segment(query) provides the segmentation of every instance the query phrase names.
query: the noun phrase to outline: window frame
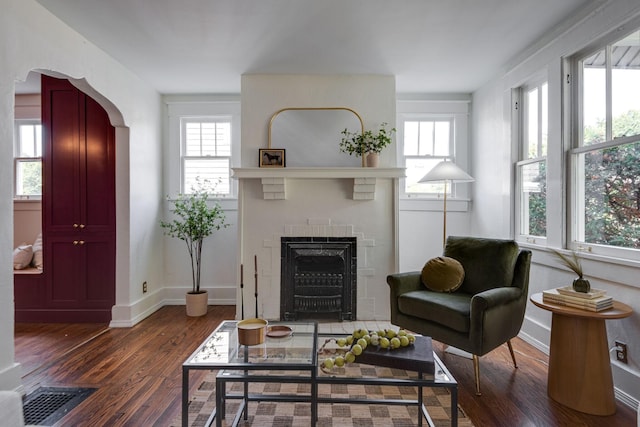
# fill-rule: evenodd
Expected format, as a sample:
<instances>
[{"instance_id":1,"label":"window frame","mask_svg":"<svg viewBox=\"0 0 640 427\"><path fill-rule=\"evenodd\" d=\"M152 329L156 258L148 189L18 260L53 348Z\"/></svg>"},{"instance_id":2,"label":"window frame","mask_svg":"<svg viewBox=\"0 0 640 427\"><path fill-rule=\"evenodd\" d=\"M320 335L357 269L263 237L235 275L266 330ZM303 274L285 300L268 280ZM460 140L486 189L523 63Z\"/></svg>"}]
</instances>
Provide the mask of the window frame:
<instances>
[{"instance_id":1,"label":"window frame","mask_svg":"<svg viewBox=\"0 0 640 427\"><path fill-rule=\"evenodd\" d=\"M435 159L450 159L463 169L469 172L468 161L469 111L471 99L465 99L438 100L412 100L398 99L397 104L397 117L396 121L397 135L397 155L399 167L406 168L406 158L411 156L404 156L404 124L408 121L438 121L447 120L453 123L449 130L453 136L450 142L451 146L449 156L431 156ZM424 193L406 193L406 179L402 177L399 181L399 197L402 209L435 210L441 209L442 199L442 192ZM470 201L470 188L469 183L458 183L448 186L447 200L448 204L447 209L453 211L468 211Z\"/></svg>"},{"instance_id":2,"label":"window frame","mask_svg":"<svg viewBox=\"0 0 640 427\"><path fill-rule=\"evenodd\" d=\"M182 128L181 124L182 118L207 117L223 117L230 118L231 126L231 151L229 167L229 195L217 195L213 198L222 200L223 209L235 209L236 202L238 197L238 181L232 177L232 168L240 166L240 152L241 132L240 120L241 116L240 97L233 95L208 97L168 95L164 98L168 126L165 141L165 157L164 161L166 173L164 175L164 188L170 199L177 197L182 191L183 180L182 151Z\"/></svg>"},{"instance_id":3,"label":"window frame","mask_svg":"<svg viewBox=\"0 0 640 427\"><path fill-rule=\"evenodd\" d=\"M628 32L622 37L617 30L599 39L585 48L567 57L564 64L568 70L566 74L567 91L566 95L570 100L566 107L566 120L569 131L567 135L569 139L567 154L567 190L568 218L566 231L567 249L603 256L632 261L640 261L640 250L633 248L584 242L584 222L577 219L584 217L584 194L585 182L583 176L579 177L581 170L578 159L583 154L608 148L621 146L640 141L640 134L625 137L606 139L613 135L612 128L614 117L612 117L612 81L611 46L617 42L640 30L640 22L636 21ZM584 93L583 89L584 81L582 62L600 51L605 51L606 58L605 73L606 77L605 84L606 105L605 110L605 141L586 145L583 144L584 136Z\"/></svg>"},{"instance_id":4,"label":"window frame","mask_svg":"<svg viewBox=\"0 0 640 427\"><path fill-rule=\"evenodd\" d=\"M517 241L541 245L547 245L547 235L542 236L523 232L524 219L529 210L523 206L523 191L524 182L522 178L524 168L530 165L544 163L546 170L546 178L548 178L549 124L549 81L546 74L539 73L512 91L512 117L513 129L517 143L517 158L515 164L515 212L515 235ZM529 157L529 104L526 96L533 90L538 90L537 99L537 121L536 126L537 152L535 157ZM546 150L542 150L543 144L543 127L545 110L546 110L546 131L547 143ZM545 109L542 89L546 84L547 92L546 100L547 104ZM548 218L549 212L545 207L545 220L547 233L549 222ZM549 196L547 192L546 202L548 207Z\"/></svg>"},{"instance_id":5,"label":"window frame","mask_svg":"<svg viewBox=\"0 0 640 427\"><path fill-rule=\"evenodd\" d=\"M455 163L455 118L451 115L425 115L421 117L417 116L413 118L405 117L401 124L401 130L399 133L402 143L401 159L402 163L402 167L407 167L407 160L433 160L436 164L441 161L448 160ZM441 122L445 122L449 123L449 128L448 155L427 154L423 155L417 154L410 154L408 155L404 153L405 131L405 124L408 122L430 122L434 123ZM435 183L431 185L438 188L438 191L428 192L406 192L406 176L401 179L401 190L404 197L409 198L435 198L442 194L443 184ZM450 184L447 188L447 197L453 197L455 190Z\"/></svg>"},{"instance_id":6,"label":"window frame","mask_svg":"<svg viewBox=\"0 0 640 427\"><path fill-rule=\"evenodd\" d=\"M216 115L212 116L180 116L180 193L187 194L191 191L186 186L186 168L185 163L190 160L228 159L228 169L229 193L216 193L216 198L228 198L233 196L232 189L232 180L231 165L233 138L232 125L232 115ZM228 156L216 155L205 155L195 156L186 154L187 148L187 125L190 123L196 123L200 124L207 123L229 123L230 129L230 144Z\"/></svg>"},{"instance_id":7,"label":"window frame","mask_svg":"<svg viewBox=\"0 0 640 427\"><path fill-rule=\"evenodd\" d=\"M41 175L40 182L41 194L34 195L18 194L18 189L19 179L18 181L19 165L22 162L36 162L40 164L40 169L42 172L43 159L42 155L43 147L42 123L40 119L14 119L14 127L13 150L14 155L13 168L13 182L12 191L14 200L42 200L42 188L43 180ZM22 144L21 133L21 126L40 126L40 156L24 156L18 155ZM38 151L36 146L34 146L34 154Z\"/></svg>"}]
</instances>

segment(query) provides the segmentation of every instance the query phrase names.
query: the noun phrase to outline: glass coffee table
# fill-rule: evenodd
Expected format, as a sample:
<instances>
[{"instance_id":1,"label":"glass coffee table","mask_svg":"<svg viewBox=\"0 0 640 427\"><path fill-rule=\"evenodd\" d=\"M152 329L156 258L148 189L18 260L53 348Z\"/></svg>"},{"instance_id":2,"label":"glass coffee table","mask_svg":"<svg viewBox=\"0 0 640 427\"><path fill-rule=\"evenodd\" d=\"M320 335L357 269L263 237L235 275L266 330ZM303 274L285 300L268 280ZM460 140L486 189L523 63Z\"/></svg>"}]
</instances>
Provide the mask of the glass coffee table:
<instances>
[{"instance_id":1,"label":"glass coffee table","mask_svg":"<svg viewBox=\"0 0 640 427\"><path fill-rule=\"evenodd\" d=\"M328 375L318 369L318 342L330 337L337 338L335 334L318 334L318 322L269 322L269 327L288 326L291 330L291 335L267 337L262 345L246 346L238 344L236 321L224 321L198 348L183 364L182 407L182 426L188 426L189 385L189 374L191 370L217 370L216 385L216 407L207 421L207 427L215 421L217 426L222 426L222 421L225 417L225 404L228 399L236 399L241 402L231 425L237 425L243 417L248 419L248 406L250 402L268 401L279 402L308 402L311 406L311 425L315 425L318 419L318 404L331 404L335 403L358 404L412 405L418 406L418 426L422 425L424 419L430 427L434 425L423 403L422 387L443 387L449 390L451 401L451 425L457 427L457 383L437 355L433 353L433 372L418 372L415 377L407 378ZM418 387L418 400L373 400L369 399L318 397L319 384L346 384ZM288 383L309 385L303 393L298 390L295 394L250 394L249 383ZM242 383L242 392L233 394L227 392L227 383Z\"/></svg>"},{"instance_id":2,"label":"glass coffee table","mask_svg":"<svg viewBox=\"0 0 640 427\"><path fill-rule=\"evenodd\" d=\"M298 396L298 401L311 402L312 420L317 419L317 389L314 385L317 372L317 322L269 322L269 327L284 326L291 328L291 334L283 337L280 333L274 338L267 336L263 344L252 346L239 345L236 321L224 321L198 348L182 365L183 382L182 387L182 426L188 426L188 415L189 371L194 370L219 370L216 385L216 408L205 425L210 425L215 418L216 426L221 426L224 416L224 403L228 397L225 390L227 381L244 382L244 390L241 406L234 421L234 426L242 413L246 417L248 401L273 400L273 396L260 398L248 395L248 382L290 382L311 384L310 394L306 396ZM264 375L265 371L283 371L284 375ZM287 399L291 401L292 397L280 396L281 400ZM292 375L285 375L288 370Z\"/></svg>"}]
</instances>

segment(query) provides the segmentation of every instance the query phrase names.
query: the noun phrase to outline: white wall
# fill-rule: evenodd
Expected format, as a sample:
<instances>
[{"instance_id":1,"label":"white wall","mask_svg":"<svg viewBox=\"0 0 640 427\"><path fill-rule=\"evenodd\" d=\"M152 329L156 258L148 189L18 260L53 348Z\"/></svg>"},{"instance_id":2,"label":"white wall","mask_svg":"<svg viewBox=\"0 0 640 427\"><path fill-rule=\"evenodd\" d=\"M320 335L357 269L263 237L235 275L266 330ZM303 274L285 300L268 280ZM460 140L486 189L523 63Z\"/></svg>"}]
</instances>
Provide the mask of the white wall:
<instances>
[{"instance_id":1,"label":"white wall","mask_svg":"<svg viewBox=\"0 0 640 427\"><path fill-rule=\"evenodd\" d=\"M443 212L444 202L441 194L437 200L408 197L401 191L399 206L399 271L404 272L421 270L429 259L442 255L443 245L444 217ZM443 116L454 118L455 152L455 161L458 166L473 176L473 171L469 160L470 140L470 126L471 94L440 94L428 96L402 96L397 102L398 128L401 126L402 120L414 120L418 118ZM472 203L469 197L470 189L475 183L456 184L455 197L448 197L447 203L446 228L446 236L456 235L461 236L470 235ZM398 160L402 162L402 146L398 143ZM402 135L401 129L397 130Z\"/></svg>"},{"instance_id":2,"label":"white wall","mask_svg":"<svg viewBox=\"0 0 640 427\"><path fill-rule=\"evenodd\" d=\"M312 75L249 75L242 76L241 86L242 90L241 100L242 106L242 150L241 154L243 167L257 167L258 148L267 148L269 120L273 114L283 108L292 107L348 107L359 113L363 120L365 129L377 129L380 124L385 122L391 125L395 124L395 80L393 76L357 75L328 76ZM396 167L395 145L382 151L380 158L380 167ZM301 141L302 144L310 142Z\"/></svg>"},{"instance_id":3,"label":"white wall","mask_svg":"<svg viewBox=\"0 0 640 427\"><path fill-rule=\"evenodd\" d=\"M402 202L399 217L399 249L400 253L399 272L420 271L429 259L443 255L443 220L442 201L438 202L430 203L428 208L410 209L402 208ZM458 203L447 201L447 236L466 236L471 235L470 219L471 215L467 207L468 203L464 202Z\"/></svg>"},{"instance_id":4,"label":"white wall","mask_svg":"<svg viewBox=\"0 0 640 427\"><path fill-rule=\"evenodd\" d=\"M155 308L152 299L143 297L141 283L146 279L152 292L157 291L161 269L161 253L153 249L161 246L161 232L158 226L161 200L161 107L160 96L144 82L68 27L33 0L4 0L0 17L0 136L0 217L5 218L0 224L0 259L10 259L13 245L13 226L12 173L14 110L14 81L25 79L29 71L36 69L59 76L68 76L77 86L100 102L109 113L116 130L117 269L116 274L116 305L113 311L114 324L131 324ZM10 263L3 261L0 265L0 389L16 389L20 386L21 369L14 361L14 325L13 276Z\"/></svg>"},{"instance_id":5,"label":"white wall","mask_svg":"<svg viewBox=\"0 0 640 427\"><path fill-rule=\"evenodd\" d=\"M174 196L180 193L181 171L181 138L180 118L187 116L193 117L212 116L230 116L232 125L231 131L232 139L232 166L240 166L240 142L241 138L240 119L240 95L197 95L167 95L163 97L165 105L165 133L163 153L164 163L163 183L165 195ZM220 204L226 215L225 222L230 226L222 229L205 239L202 252L201 288L208 291L209 305L233 305L236 301L237 276L234 268L228 268L236 265L237 247L237 197L229 197L221 200ZM164 304L185 305L185 293L191 290L192 276L189 257L185 243L181 240L163 236L163 272ZM172 206L164 197L163 214L165 218L170 218ZM238 184L232 180L231 188Z\"/></svg>"},{"instance_id":6,"label":"white wall","mask_svg":"<svg viewBox=\"0 0 640 427\"><path fill-rule=\"evenodd\" d=\"M510 91L541 71L548 77L550 101L548 164L548 201L547 246L561 248L563 237L563 173L561 167L563 153L560 91L562 86L561 59L610 31L619 29L628 20L640 14L638 2L612 1L577 18L553 39L539 44L529 51L528 55L515 62L508 72L488 83L473 95L473 136L472 163L475 176L474 198L473 232L478 235L505 237L513 236L513 210L514 188L513 165L515 151L511 142ZM640 398L640 285L637 280L640 270L640 264L632 262L623 262L585 254L584 268L593 287L604 289L615 298L632 306L634 313L630 318L606 321L610 348L615 340L627 342L629 351L629 365L624 365L612 360L612 367L617 398L634 408ZM567 284L573 276L558 266L557 262L544 247L522 243L533 251L532 269L530 279L530 292L534 293ZM529 303L521 336L547 353L551 326L551 314Z\"/></svg>"},{"instance_id":7,"label":"white wall","mask_svg":"<svg viewBox=\"0 0 640 427\"><path fill-rule=\"evenodd\" d=\"M512 237L512 194L513 188L512 154L508 123L504 119L504 109L509 107L503 105L502 82L492 82L473 94L471 161L473 168L473 175L475 179L472 195L473 201L472 230L475 235L496 238L507 238Z\"/></svg>"},{"instance_id":8,"label":"white wall","mask_svg":"<svg viewBox=\"0 0 640 427\"><path fill-rule=\"evenodd\" d=\"M14 219L14 227L13 246L14 248L23 244L33 244L38 235L41 231L42 221L41 201L15 201L13 211Z\"/></svg>"}]
</instances>

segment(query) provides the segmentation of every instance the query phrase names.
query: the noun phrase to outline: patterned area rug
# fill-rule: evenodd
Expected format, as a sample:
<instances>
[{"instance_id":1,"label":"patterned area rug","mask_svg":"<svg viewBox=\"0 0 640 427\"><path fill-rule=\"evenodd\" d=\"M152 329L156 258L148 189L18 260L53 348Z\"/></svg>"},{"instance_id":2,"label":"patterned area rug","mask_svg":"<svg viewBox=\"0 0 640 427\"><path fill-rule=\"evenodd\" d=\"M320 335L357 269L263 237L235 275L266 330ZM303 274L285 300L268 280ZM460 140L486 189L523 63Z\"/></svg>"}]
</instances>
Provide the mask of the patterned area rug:
<instances>
[{"instance_id":1,"label":"patterned area rug","mask_svg":"<svg viewBox=\"0 0 640 427\"><path fill-rule=\"evenodd\" d=\"M418 425L418 406L397 405L333 404L318 404L318 426L363 427L401 427ZM310 404L303 402L250 402L248 420L239 422L241 426L275 426L280 427L309 426L311 418ZM319 397L417 400L417 387L393 386L320 384L318 389ZM190 396L189 415L189 426L204 426L215 407L215 378L218 371L212 371L206 375L195 394ZM424 404L437 427L451 425L451 402L449 392L444 388L430 388L424 387L423 392ZM415 378L415 373L402 370L356 364L343 368L334 369L333 375L376 377ZM311 387L307 384L276 383L252 383L249 387L249 393L272 394L289 394L309 395ZM228 399L226 405L226 419L222 421L224 426L231 425L239 404L238 400ZM462 427L472 427L473 425L464 412L458 407L458 425ZM228 383L227 393L241 393L243 387L241 383ZM176 427L182 425L179 417L172 425Z\"/></svg>"}]
</instances>

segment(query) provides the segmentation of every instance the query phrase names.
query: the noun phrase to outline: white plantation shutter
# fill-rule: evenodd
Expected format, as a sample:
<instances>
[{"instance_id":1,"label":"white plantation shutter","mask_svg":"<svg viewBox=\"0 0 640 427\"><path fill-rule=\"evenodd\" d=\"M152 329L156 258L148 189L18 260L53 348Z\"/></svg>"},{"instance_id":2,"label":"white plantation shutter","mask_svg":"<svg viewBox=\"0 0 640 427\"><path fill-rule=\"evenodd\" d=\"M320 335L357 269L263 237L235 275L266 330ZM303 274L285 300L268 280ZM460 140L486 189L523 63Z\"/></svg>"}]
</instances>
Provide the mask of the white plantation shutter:
<instances>
[{"instance_id":1,"label":"white plantation shutter","mask_svg":"<svg viewBox=\"0 0 640 427\"><path fill-rule=\"evenodd\" d=\"M196 185L198 180L206 180L216 185L215 190L219 195L230 195L231 132L231 117L198 117L196 118L182 118L182 192L189 193Z\"/></svg>"}]
</instances>

